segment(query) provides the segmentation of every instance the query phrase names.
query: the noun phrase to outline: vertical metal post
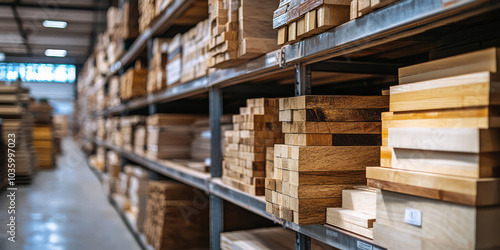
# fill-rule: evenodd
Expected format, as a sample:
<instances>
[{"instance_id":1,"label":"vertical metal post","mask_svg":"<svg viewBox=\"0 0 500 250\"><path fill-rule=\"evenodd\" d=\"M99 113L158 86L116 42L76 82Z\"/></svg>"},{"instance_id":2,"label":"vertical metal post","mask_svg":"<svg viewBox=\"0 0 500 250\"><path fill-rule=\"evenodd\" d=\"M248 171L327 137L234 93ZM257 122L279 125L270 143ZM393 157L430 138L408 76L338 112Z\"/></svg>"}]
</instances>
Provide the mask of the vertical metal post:
<instances>
[{"instance_id":1,"label":"vertical metal post","mask_svg":"<svg viewBox=\"0 0 500 250\"><path fill-rule=\"evenodd\" d=\"M148 113L149 115L153 115L157 113L157 108L156 104L149 104L148 107Z\"/></svg>"},{"instance_id":2,"label":"vertical metal post","mask_svg":"<svg viewBox=\"0 0 500 250\"><path fill-rule=\"evenodd\" d=\"M296 64L295 85L295 96L307 95L311 95L311 73L310 66L305 64L306 63L301 62L301 63Z\"/></svg>"},{"instance_id":3,"label":"vertical metal post","mask_svg":"<svg viewBox=\"0 0 500 250\"><path fill-rule=\"evenodd\" d=\"M149 69L150 67L151 59L152 59L154 55L153 52L153 43L154 39L152 36L147 42L147 61L148 59L147 64Z\"/></svg>"},{"instance_id":4,"label":"vertical metal post","mask_svg":"<svg viewBox=\"0 0 500 250\"><path fill-rule=\"evenodd\" d=\"M222 160L221 137L221 118L223 111L222 98L222 94L220 89L212 87L209 92L209 106L210 118L211 140L211 175L214 179L222 176ZM223 200L215 195L210 194L210 249L215 250L220 249L220 235L223 231L224 216L223 205Z\"/></svg>"},{"instance_id":5,"label":"vertical metal post","mask_svg":"<svg viewBox=\"0 0 500 250\"><path fill-rule=\"evenodd\" d=\"M310 66L306 64L301 62L301 63L296 64L295 85L295 96L307 95L311 95L312 91L311 90L311 73ZM311 239L310 237L296 231L295 238L295 250L311 250Z\"/></svg>"}]
</instances>

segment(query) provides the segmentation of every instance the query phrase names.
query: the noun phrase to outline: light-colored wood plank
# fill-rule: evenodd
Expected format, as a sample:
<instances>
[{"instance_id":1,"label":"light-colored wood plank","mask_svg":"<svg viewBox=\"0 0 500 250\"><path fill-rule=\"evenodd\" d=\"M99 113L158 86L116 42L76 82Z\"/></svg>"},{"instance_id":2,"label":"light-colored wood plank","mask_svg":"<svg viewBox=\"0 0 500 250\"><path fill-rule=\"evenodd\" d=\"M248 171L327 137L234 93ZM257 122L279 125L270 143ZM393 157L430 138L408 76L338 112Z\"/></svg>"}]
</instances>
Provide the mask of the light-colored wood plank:
<instances>
[{"instance_id":1,"label":"light-colored wood plank","mask_svg":"<svg viewBox=\"0 0 500 250\"><path fill-rule=\"evenodd\" d=\"M372 228L375 221L375 216L370 215L343 208L327 208L327 221L333 220L334 221L343 221L347 223L353 224L360 227L367 228Z\"/></svg>"},{"instance_id":2,"label":"light-colored wood plank","mask_svg":"<svg viewBox=\"0 0 500 250\"><path fill-rule=\"evenodd\" d=\"M342 190L342 208L349 209L355 211L373 216L375 216L376 212L376 193L374 192L367 191L355 189Z\"/></svg>"}]
</instances>

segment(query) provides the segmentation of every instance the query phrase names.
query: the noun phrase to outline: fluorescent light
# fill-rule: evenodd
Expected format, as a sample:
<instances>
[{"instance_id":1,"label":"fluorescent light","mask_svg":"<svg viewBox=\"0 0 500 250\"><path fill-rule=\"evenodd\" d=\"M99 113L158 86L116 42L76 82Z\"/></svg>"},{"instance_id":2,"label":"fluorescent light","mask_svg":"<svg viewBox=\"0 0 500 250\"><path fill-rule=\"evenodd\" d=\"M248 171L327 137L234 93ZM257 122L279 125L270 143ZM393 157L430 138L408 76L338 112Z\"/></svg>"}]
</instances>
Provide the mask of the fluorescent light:
<instances>
[{"instance_id":1,"label":"fluorescent light","mask_svg":"<svg viewBox=\"0 0 500 250\"><path fill-rule=\"evenodd\" d=\"M45 51L45 55L51 57L65 57L67 55L67 51L66 50L52 49L48 49Z\"/></svg>"},{"instance_id":2,"label":"fluorescent light","mask_svg":"<svg viewBox=\"0 0 500 250\"><path fill-rule=\"evenodd\" d=\"M67 22L62 21L58 21L46 20L43 22L43 26L49 28L57 28L61 29L66 28L67 24Z\"/></svg>"}]
</instances>

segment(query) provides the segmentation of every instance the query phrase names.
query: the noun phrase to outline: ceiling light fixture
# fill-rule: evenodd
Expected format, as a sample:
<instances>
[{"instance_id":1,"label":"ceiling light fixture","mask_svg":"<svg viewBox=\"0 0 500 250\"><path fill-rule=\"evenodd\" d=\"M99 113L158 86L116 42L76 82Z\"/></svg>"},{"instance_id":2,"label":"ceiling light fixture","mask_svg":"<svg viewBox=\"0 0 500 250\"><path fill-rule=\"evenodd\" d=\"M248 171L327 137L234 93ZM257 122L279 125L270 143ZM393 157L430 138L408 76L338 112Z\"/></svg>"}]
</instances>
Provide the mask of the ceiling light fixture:
<instances>
[{"instance_id":1,"label":"ceiling light fixture","mask_svg":"<svg viewBox=\"0 0 500 250\"><path fill-rule=\"evenodd\" d=\"M66 28L67 24L67 22L61 21L56 21L46 20L43 22L43 26L49 28L57 28L62 29Z\"/></svg>"},{"instance_id":2,"label":"ceiling light fixture","mask_svg":"<svg viewBox=\"0 0 500 250\"><path fill-rule=\"evenodd\" d=\"M65 57L67 55L67 51L66 50L52 49L48 49L45 51L45 55L51 57Z\"/></svg>"}]
</instances>

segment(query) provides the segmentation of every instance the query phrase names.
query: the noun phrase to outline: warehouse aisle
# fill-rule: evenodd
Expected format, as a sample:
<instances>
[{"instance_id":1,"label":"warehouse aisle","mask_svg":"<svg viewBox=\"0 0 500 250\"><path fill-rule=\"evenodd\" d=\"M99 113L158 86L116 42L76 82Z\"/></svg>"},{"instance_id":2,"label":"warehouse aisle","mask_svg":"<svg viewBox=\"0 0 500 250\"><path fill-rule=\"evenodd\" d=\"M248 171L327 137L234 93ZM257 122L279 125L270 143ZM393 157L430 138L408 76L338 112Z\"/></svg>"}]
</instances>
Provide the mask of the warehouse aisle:
<instances>
[{"instance_id":1,"label":"warehouse aisle","mask_svg":"<svg viewBox=\"0 0 500 250\"><path fill-rule=\"evenodd\" d=\"M50 171L40 171L36 176L32 184L25 186L18 186L16 201L16 219L17 229L16 242L12 243L6 240L6 234L8 221L6 192L2 192L0 203L0 249L53 250L85 250L92 249L96 250L115 249L125 250L132 249L140 249L132 235L114 209L109 203L103 192L99 181L87 166L86 157L73 140L65 139L62 144L63 154L58 160L58 169Z\"/></svg>"}]
</instances>

